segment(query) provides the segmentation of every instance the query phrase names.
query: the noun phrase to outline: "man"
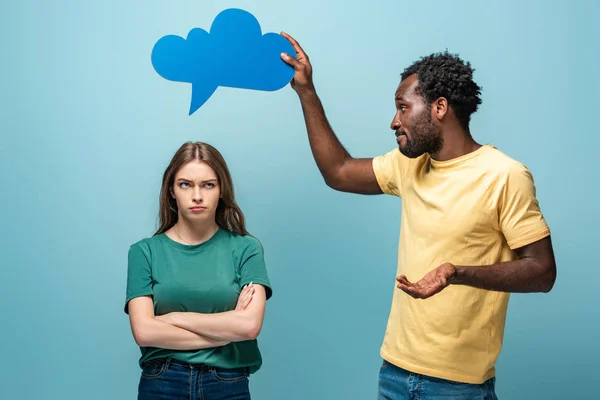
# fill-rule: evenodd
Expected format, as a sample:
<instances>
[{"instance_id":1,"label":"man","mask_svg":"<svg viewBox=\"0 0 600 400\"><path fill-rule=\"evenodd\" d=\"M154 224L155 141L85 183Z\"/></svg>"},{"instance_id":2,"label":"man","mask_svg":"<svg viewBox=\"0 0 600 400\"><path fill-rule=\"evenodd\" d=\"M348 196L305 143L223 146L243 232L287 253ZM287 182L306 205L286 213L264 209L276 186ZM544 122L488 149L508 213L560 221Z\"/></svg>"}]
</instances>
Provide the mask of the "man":
<instances>
[{"instance_id":1,"label":"man","mask_svg":"<svg viewBox=\"0 0 600 400\"><path fill-rule=\"evenodd\" d=\"M379 377L379 399L495 398L495 365L502 343L509 292L548 292L555 285L556 269L549 228L539 208L532 176L524 165L510 158L491 145L481 145L474 140L469 129L470 117L481 103L479 86L473 81L470 64L449 53L433 54L416 62L404 71L395 94L396 111L391 124L399 148L374 158L354 159L339 142L328 122L312 81L312 69L309 59L298 43L289 35L282 33L295 48L297 59L282 53L281 58L295 69L295 75L291 83L301 102L312 152L327 185L336 190L361 194L390 194L402 198L402 213L399 246L397 288L394 293L381 355L384 360Z\"/></svg>"}]
</instances>

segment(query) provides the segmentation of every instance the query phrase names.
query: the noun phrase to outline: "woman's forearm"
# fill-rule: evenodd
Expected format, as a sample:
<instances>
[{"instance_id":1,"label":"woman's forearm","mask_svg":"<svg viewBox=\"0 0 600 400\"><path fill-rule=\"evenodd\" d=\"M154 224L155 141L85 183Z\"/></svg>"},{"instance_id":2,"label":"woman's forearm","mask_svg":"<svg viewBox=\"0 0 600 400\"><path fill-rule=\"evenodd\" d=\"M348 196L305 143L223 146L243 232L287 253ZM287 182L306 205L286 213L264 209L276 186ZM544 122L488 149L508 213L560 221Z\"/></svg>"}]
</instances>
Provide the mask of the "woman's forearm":
<instances>
[{"instance_id":1,"label":"woman's forearm","mask_svg":"<svg viewBox=\"0 0 600 400\"><path fill-rule=\"evenodd\" d=\"M230 343L231 341L217 339L196 333L189 330L166 323L156 318L149 318L133 327L134 338L137 344L142 347L152 347L175 350L194 350L218 347L223 346Z\"/></svg>"},{"instance_id":2,"label":"woman's forearm","mask_svg":"<svg viewBox=\"0 0 600 400\"><path fill-rule=\"evenodd\" d=\"M262 319L255 315L245 310L232 310L232 311L210 314L206 314L187 312L183 313L175 312L162 316L166 322L175 326L197 334L218 340L232 342L250 340L256 339L261 329L262 323Z\"/></svg>"}]
</instances>

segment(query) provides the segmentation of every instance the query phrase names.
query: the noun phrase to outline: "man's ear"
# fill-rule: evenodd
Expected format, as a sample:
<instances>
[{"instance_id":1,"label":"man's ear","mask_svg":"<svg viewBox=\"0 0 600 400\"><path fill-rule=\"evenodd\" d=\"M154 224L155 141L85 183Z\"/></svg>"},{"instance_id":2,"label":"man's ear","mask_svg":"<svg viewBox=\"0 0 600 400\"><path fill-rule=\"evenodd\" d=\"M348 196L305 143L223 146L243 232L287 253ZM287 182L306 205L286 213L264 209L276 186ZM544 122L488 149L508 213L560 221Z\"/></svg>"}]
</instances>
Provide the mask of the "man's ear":
<instances>
[{"instance_id":1,"label":"man's ear","mask_svg":"<svg viewBox=\"0 0 600 400\"><path fill-rule=\"evenodd\" d=\"M449 111L449 105L447 99L443 97L440 97L432 103L432 116L438 120L439 121L441 121Z\"/></svg>"}]
</instances>

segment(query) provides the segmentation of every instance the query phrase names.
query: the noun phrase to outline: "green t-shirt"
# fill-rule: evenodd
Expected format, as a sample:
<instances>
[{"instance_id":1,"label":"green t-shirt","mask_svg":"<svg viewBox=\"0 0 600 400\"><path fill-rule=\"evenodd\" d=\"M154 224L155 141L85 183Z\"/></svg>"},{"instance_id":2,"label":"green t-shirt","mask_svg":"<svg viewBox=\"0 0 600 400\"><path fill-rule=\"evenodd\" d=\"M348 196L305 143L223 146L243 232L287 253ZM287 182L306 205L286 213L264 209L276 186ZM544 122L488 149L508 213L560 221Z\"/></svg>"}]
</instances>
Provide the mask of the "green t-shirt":
<instances>
[{"instance_id":1,"label":"green t-shirt","mask_svg":"<svg viewBox=\"0 0 600 400\"><path fill-rule=\"evenodd\" d=\"M163 233L140 241L132 245L129 250L125 312L128 313L128 302L133 298L152 294L155 316L174 312L216 313L234 310L242 287L251 282L265 286L268 300L271 296L272 292L264 260L263 249L259 241L252 236L236 234L221 228L207 241L198 245L184 245L173 240ZM138 363L157 358L168 357L190 363L200 363L225 368L249 367L251 373L256 372L262 364L262 358L258 346L257 340L247 340L214 348L185 351L146 347L141 347L142 355Z\"/></svg>"}]
</instances>

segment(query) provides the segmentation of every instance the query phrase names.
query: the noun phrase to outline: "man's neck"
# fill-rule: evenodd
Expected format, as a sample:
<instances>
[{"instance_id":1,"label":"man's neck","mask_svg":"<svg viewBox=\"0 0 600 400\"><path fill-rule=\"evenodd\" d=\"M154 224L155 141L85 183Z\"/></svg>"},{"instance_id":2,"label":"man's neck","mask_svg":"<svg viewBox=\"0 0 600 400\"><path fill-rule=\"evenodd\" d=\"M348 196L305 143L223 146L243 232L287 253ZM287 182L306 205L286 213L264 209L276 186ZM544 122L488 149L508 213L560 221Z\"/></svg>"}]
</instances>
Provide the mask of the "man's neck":
<instances>
[{"instance_id":1,"label":"man's neck","mask_svg":"<svg viewBox=\"0 0 600 400\"><path fill-rule=\"evenodd\" d=\"M466 130L461 127L452 127L454 128L447 129L442 133L443 137L443 147L437 152L430 155L435 161L447 161L464 155L472 152L480 148L481 144L477 143L473 138L468 130Z\"/></svg>"}]
</instances>

